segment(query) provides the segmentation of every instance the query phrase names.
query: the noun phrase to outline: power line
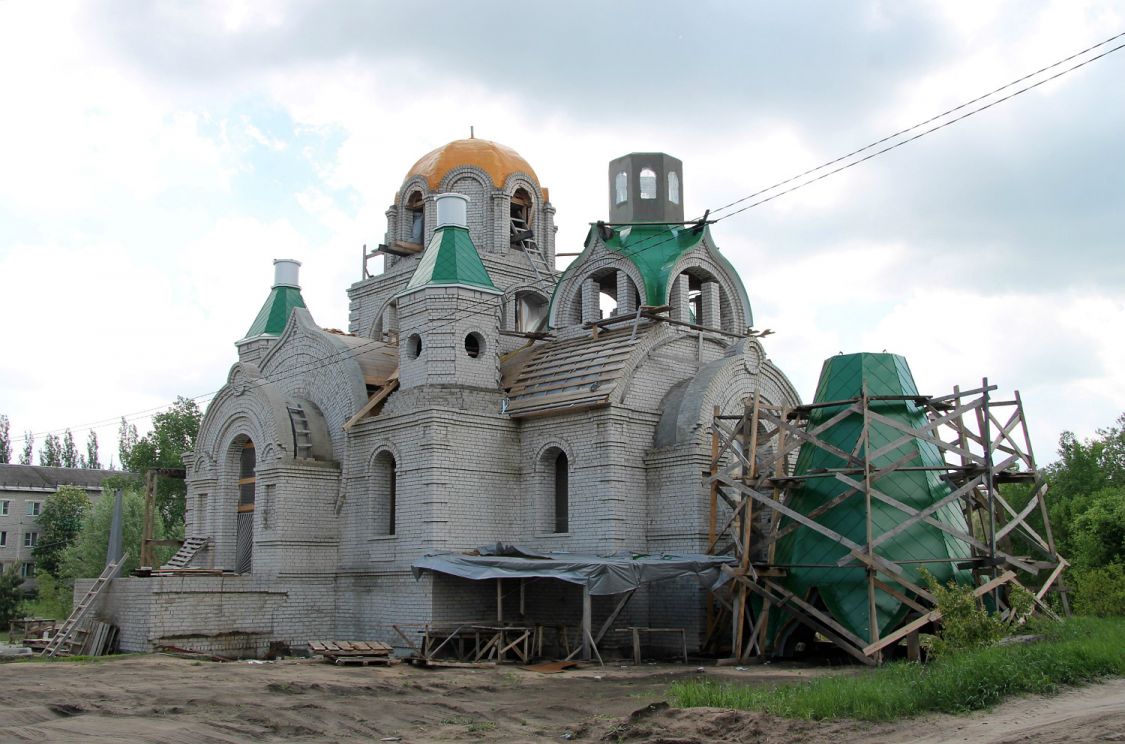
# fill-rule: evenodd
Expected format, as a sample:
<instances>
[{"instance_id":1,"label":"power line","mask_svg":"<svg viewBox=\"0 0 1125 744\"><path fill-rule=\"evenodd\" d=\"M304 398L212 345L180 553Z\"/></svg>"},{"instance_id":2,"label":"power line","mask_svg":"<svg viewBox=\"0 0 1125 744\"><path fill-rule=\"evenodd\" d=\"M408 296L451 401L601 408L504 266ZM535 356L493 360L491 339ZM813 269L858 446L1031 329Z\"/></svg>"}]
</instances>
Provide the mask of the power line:
<instances>
[{"instance_id":1,"label":"power line","mask_svg":"<svg viewBox=\"0 0 1125 744\"><path fill-rule=\"evenodd\" d=\"M1125 36L1125 32L1120 32L1104 40L934 116L831 160L716 208L713 213L724 211L795 181L801 181L789 188L762 199L758 199L713 221L719 222L872 159L1018 96L1122 49L1125 44L1121 44L1034 83L912 136L845 163L851 158L966 108ZM384 343L379 339L372 339L355 347L344 349L324 357L297 365L278 377L250 383L257 386L279 382L356 357L369 347ZM71 428L67 427L33 434L31 439L62 433L68 430L82 432L109 425L122 419L128 422L142 420L170 408L170 404ZM450 325L471 314L472 308L489 304L494 300L488 299L473 303L443 318L438 318L421 327L418 331L427 332ZM638 242L632 250L619 253L621 257L628 258L674 240L676 236L653 236ZM196 402L215 396L222 389L187 398ZM844 164L804 181L800 179L839 163ZM12 444L26 443L27 437L12 439ZM441 320L449 321L432 325Z\"/></svg>"}]
</instances>

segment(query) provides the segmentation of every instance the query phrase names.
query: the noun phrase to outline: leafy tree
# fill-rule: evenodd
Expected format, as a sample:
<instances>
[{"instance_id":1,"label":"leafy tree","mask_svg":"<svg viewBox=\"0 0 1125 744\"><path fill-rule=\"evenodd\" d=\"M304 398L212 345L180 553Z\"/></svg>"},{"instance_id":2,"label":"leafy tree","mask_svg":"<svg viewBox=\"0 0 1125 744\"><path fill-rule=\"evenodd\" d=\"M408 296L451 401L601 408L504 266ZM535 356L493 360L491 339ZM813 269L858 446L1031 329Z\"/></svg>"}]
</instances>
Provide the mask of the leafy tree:
<instances>
[{"instance_id":1,"label":"leafy tree","mask_svg":"<svg viewBox=\"0 0 1125 744\"><path fill-rule=\"evenodd\" d=\"M84 467L91 469L101 469L102 466L99 460L97 433L93 430L90 430L87 441L86 450L86 455L83 461Z\"/></svg>"},{"instance_id":2,"label":"leafy tree","mask_svg":"<svg viewBox=\"0 0 1125 744\"><path fill-rule=\"evenodd\" d=\"M86 578L98 576L104 569L115 500L107 491L87 513L77 537L63 553L61 564L60 576L67 578ZM126 575L138 566L140 552L144 511L144 499L141 491L128 487L123 493L122 528L123 546L129 557L122 569L122 575ZM154 539L165 539L169 537L159 511L154 516ZM163 563L172 552L172 548L156 548L157 565ZM105 486L110 487L113 481L107 479Z\"/></svg>"},{"instance_id":3,"label":"leafy tree","mask_svg":"<svg viewBox=\"0 0 1125 744\"><path fill-rule=\"evenodd\" d=\"M31 465L34 445L34 438L33 433L28 429L25 433L24 446L20 458L19 464L26 465Z\"/></svg>"},{"instance_id":4,"label":"leafy tree","mask_svg":"<svg viewBox=\"0 0 1125 744\"><path fill-rule=\"evenodd\" d=\"M1090 496L1086 509L1076 517L1071 525L1071 541L1073 545L1073 561L1076 566L1095 568L1116 564L1125 565L1125 489L1108 488L1101 490Z\"/></svg>"},{"instance_id":5,"label":"leafy tree","mask_svg":"<svg viewBox=\"0 0 1125 744\"><path fill-rule=\"evenodd\" d=\"M133 448L135 447L139 439L136 425L128 424L124 416L120 422L118 433L118 456L123 468L127 470L131 469L128 464L130 460Z\"/></svg>"},{"instance_id":6,"label":"leafy tree","mask_svg":"<svg viewBox=\"0 0 1125 744\"><path fill-rule=\"evenodd\" d=\"M182 455L193 450L202 415L196 401L180 396L171 408L153 417L153 430L142 438L137 439L135 427L128 426L123 418L119 436L119 441L123 467L139 475L151 468L184 468ZM175 530L182 526L186 492L186 485L183 479L160 477L157 482L156 505L169 529Z\"/></svg>"},{"instance_id":7,"label":"leafy tree","mask_svg":"<svg viewBox=\"0 0 1125 744\"><path fill-rule=\"evenodd\" d=\"M90 501L83 489L71 486L61 486L57 491L46 498L38 522L40 534L39 541L33 552L36 562L37 571L57 576L62 555L66 547L75 539L81 528L83 518L90 507Z\"/></svg>"},{"instance_id":8,"label":"leafy tree","mask_svg":"<svg viewBox=\"0 0 1125 744\"><path fill-rule=\"evenodd\" d=\"M63 467L72 468L79 467L81 459L71 431L68 427L63 437L60 457Z\"/></svg>"},{"instance_id":9,"label":"leafy tree","mask_svg":"<svg viewBox=\"0 0 1125 744\"><path fill-rule=\"evenodd\" d=\"M51 466L58 467L62 466L62 443L59 437L53 434L48 434L39 455L39 464L43 466Z\"/></svg>"},{"instance_id":10,"label":"leafy tree","mask_svg":"<svg viewBox=\"0 0 1125 744\"><path fill-rule=\"evenodd\" d=\"M6 415L0 414L0 462L5 464L10 463L12 451L11 450L10 427L9 420Z\"/></svg>"},{"instance_id":11,"label":"leafy tree","mask_svg":"<svg viewBox=\"0 0 1125 744\"><path fill-rule=\"evenodd\" d=\"M8 629L13 619L17 616L19 605L23 597L20 588L24 581L19 574L18 564L12 564L6 571L0 572L0 629Z\"/></svg>"}]
</instances>

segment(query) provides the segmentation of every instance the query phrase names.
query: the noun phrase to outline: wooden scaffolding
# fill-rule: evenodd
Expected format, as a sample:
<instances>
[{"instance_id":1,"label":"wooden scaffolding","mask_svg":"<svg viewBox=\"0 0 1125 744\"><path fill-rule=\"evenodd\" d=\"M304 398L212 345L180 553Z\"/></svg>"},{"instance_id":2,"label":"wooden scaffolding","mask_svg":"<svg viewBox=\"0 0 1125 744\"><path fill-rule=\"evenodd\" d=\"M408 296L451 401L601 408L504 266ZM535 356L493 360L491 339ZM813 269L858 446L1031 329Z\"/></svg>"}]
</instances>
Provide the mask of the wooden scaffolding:
<instances>
[{"instance_id":1,"label":"wooden scaffolding","mask_svg":"<svg viewBox=\"0 0 1125 744\"><path fill-rule=\"evenodd\" d=\"M877 664L888 647L905 641L910 656L918 655L918 632L941 618L932 593L908 576L903 566L927 561L894 561L880 554L880 546L909 528L924 523L945 533L942 538L961 544L968 557L953 559L959 569L972 571L975 595L1006 614L1010 585L1020 584L1030 591L1039 610L1054 617L1044 599L1049 591L1059 591L1064 612L1070 612L1060 576L1068 564L1056 551L1046 506L1047 485L1036 466L1019 393L1010 400L994 400L987 378L979 388L940 396L869 396L866 391L858 398L792 407L771 405L756 395L737 416L714 411L710 469L704 481L710 492L709 553L734 556L738 563L727 568L732 581L708 603L707 645L740 661L776 652L769 625L782 615L804 625L863 663ZM825 609L788 589L785 577L799 565L776 562L778 542L799 529L812 530L842 546L845 556L837 563L816 568L866 570L868 638L861 638ZM894 472L931 471L949 486L948 495L920 510L885 493L879 483ZM826 527L825 516L844 502L862 498L866 513L866 540L857 541ZM844 491L805 514L790 508L791 494L810 479L831 478L844 484ZM851 416L862 417L862 429L854 451L846 452L825 440L825 432ZM875 597L878 590L908 607L905 619L893 630L880 634ZM794 468L800 447L819 448L835 456L844 465L795 475ZM914 428L879 412L894 400L924 408L924 424ZM928 442L939 450L943 463L927 467L914 450L887 465L888 454L899 452L913 440ZM895 527L877 533L872 527L872 503L886 504L902 514ZM1017 509L1000 493L1001 484L1030 484L1030 499ZM960 505L968 531L934 517L938 511ZM871 429L876 424L894 431L895 441L871 445ZM1028 522L1037 510L1043 526L1037 528Z\"/></svg>"}]
</instances>

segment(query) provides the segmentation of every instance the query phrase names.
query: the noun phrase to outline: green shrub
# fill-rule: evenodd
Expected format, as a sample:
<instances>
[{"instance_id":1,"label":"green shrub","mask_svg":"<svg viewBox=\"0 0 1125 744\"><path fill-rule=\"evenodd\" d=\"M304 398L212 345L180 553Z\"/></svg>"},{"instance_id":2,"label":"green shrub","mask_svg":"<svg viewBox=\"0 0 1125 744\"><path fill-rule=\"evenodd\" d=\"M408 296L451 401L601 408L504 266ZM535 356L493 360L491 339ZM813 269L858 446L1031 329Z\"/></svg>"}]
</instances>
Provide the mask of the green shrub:
<instances>
[{"instance_id":1,"label":"green shrub","mask_svg":"<svg viewBox=\"0 0 1125 744\"><path fill-rule=\"evenodd\" d=\"M21 608L22 614L27 617L36 617L62 620L68 617L71 611L73 603L73 585L71 581L54 579L47 571L37 575L37 591L34 598L25 600Z\"/></svg>"},{"instance_id":2,"label":"green shrub","mask_svg":"<svg viewBox=\"0 0 1125 744\"><path fill-rule=\"evenodd\" d=\"M1125 615L1125 566L1119 563L1100 568L1075 569L1070 572L1074 585L1073 595L1074 609L1077 614L1104 617Z\"/></svg>"},{"instance_id":3,"label":"green shrub","mask_svg":"<svg viewBox=\"0 0 1125 744\"><path fill-rule=\"evenodd\" d=\"M932 641L931 653L936 659L965 650L992 645L1005 635L1006 627L999 616L985 610L974 595L972 586L958 584L952 580L943 585L928 571L922 570L923 578L936 599L938 609L942 612L941 633Z\"/></svg>"}]
</instances>

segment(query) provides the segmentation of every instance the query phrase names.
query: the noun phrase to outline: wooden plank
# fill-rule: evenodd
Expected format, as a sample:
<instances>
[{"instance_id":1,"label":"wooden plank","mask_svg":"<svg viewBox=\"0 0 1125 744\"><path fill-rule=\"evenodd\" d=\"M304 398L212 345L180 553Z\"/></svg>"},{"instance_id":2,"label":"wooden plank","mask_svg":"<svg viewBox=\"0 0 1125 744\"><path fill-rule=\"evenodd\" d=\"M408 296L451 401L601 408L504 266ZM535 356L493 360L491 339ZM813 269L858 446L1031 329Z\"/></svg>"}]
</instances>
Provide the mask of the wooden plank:
<instances>
[{"instance_id":1,"label":"wooden plank","mask_svg":"<svg viewBox=\"0 0 1125 744\"><path fill-rule=\"evenodd\" d=\"M399 371L397 368L391 375L382 389L371 396L366 404L350 419L343 426L343 430L348 431L365 416L397 389L399 382L398 377Z\"/></svg>"}]
</instances>

